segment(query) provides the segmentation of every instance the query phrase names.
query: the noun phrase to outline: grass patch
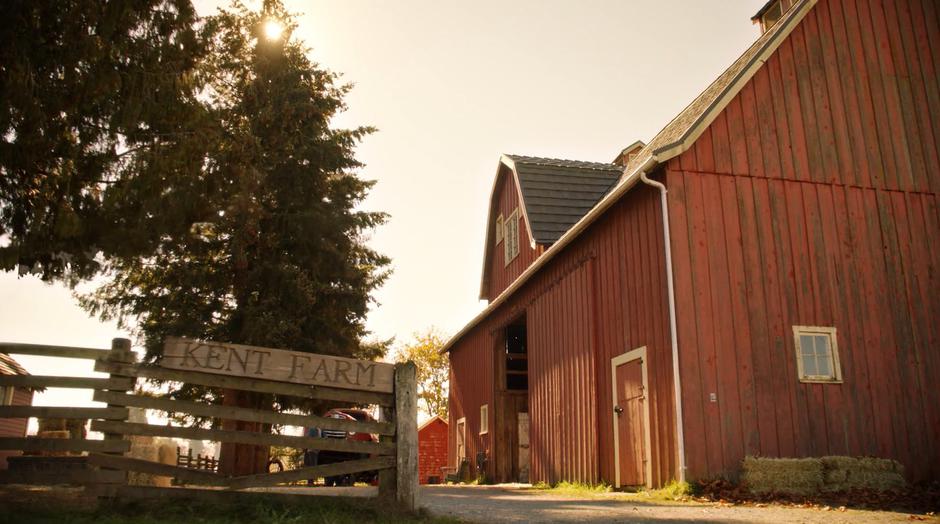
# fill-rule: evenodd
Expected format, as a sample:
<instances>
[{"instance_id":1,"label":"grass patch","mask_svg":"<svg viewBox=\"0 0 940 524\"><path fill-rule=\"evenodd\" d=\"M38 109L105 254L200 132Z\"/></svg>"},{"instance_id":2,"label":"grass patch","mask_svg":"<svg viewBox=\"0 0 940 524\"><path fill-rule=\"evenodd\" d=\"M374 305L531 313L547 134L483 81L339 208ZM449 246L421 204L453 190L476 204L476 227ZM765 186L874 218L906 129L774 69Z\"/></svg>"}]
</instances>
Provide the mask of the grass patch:
<instances>
[{"instance_id":1,"label":"grass patch","mask_svg":"<svg viewBox=\"0 0 940 524\"><path fill-rule=\"evenodd\" d=\"M606 484L598 484L596 485L563 481L552 485L542 482L537 483L533 485L532 489L547 493L559 495L588 497L594 495L612 492L612 488Z\"/></svg>"},{"instance_id":2,"label":"grass patch","mask_svg":"<svg viewBox=\"0 0 940 524\"><path fill-rule=\"evenodd\" d=\"M388 523L427 523L442 524L460 522L454 519L433 517L424 513L416 515L395 512L368 499L359 500L341 499L331 500L319 497L308 504L258 501L222 505L187 501L169 500L158 502L131 502L85 511L30 504L0 513L0 523L35 524L177 524L181 523L194 524L250 523L261 522L268 524L296 524L319 523L339 524Z\"/></svg>"},{"instance_id":3,"label":"grass patch","mask_svg":"<svg viewBox=\"0 0 940 524\"><path fill-rule=\"evenodd\" d=\"M650 490L646 490L641 493L653 500L672 501L687 501L694 494L691 485L686 482L681 482L673 480L660 489Z\"/></svg>"}]
</instances>

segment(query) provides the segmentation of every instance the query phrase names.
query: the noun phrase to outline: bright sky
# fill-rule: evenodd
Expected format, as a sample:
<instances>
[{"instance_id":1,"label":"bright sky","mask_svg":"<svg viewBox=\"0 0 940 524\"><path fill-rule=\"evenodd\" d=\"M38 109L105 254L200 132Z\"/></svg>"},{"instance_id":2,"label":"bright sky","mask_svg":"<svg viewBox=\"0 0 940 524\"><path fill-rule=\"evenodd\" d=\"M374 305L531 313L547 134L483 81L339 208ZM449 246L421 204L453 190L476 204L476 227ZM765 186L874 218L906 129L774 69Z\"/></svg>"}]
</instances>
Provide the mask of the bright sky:
<instances>
[{"instance_id":1,"label":"bright sky","mask_svg":"<svg viewBox=\"0 0 940 524\"><path fill-rule=\"evenodd\" d=\"M669 0L643 1L585 0L471 1L286 0L287 8L301 15L295 35L308 43L313 59L356 85L347 99L349 110L336 123L341 126L374 125L380 129L359 147L358 158L367 164L361 176L379 181L365 207L390 213L391 221L374 233L370 244L393 259L394 275L375 296L381 304L370 313L367 326L379 337L407 340L413 332L435 326L448 335L457 331L485 305L477 301L489 194L500 153L510 153L594 161L611 161L622 148L638 139L647 141L727 67L760 33L749 19L766 0ZM0 273L0 341L108 348L112 337L127 335L115 325L87 317L65 288ZM23 356L18 358L32 374L88 375L88 362ZM36 397L36 405L90 405L90 395L76 396L76 390L51 389ZM210 14L225 1L195 0L200 14Z\"/></svg>"}]
</instances>

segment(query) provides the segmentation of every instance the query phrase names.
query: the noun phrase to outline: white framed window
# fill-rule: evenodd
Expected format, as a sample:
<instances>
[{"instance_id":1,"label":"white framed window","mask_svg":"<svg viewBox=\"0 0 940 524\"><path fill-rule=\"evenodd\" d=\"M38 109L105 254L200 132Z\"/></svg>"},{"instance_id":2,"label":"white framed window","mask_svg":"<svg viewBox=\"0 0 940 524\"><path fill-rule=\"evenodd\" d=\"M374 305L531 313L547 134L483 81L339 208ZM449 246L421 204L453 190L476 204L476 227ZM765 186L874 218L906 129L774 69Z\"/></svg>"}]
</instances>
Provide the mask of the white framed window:
<instances>
[{"instance_id":1,"label":"white framed window","mask_svg":"<svg viewBox=\"0 0 940 524\"><path fill-rule=\"evenodd\" d=\"M495 244L497 245L503 240L504 232L504 219L502 213L496 218L495 231Z\"/></svg>"},{"instance_id":2,"label":"white framed window","mask_svg":"<svg viewBox=\"0 0 940 524\"><path fill-rule=\"evenodd\" d=\"M14 388L11 386L4 386L0 388L0 405L6 405L4 406L12 405L13 403Z\"/></svg>"},{"instance_id":3,"label":"white framed window","mask_svg":"<svg viewBox=\"0 0 940 524\"><path fill-rule=\"evenodd\" d=\"M505 219L504 226L504 245L505 265L508 265L511 261L515 259L519 252L519 214L517 208Z\"/></svg>"},{"instance_id":4,"label":"white framed window","mask_svg":"<svg viewBox=\"0 0 940 524\"><path fill-rule=\"evenodd\" d=\"M793 326L799 381L807 382L841 383L842 379L838 350L836 327L806 326Z\"/></svg>"},{"instance_id":5,"label":"white framed window","mask_svg":"<svg viewBox=\"0 0 940 524\"><path fill-rule=\"evenodd\" d=\"M488 433L488 404L483 404L480 408L480 434L482 435Z\"/></svg>"}]
</instances>

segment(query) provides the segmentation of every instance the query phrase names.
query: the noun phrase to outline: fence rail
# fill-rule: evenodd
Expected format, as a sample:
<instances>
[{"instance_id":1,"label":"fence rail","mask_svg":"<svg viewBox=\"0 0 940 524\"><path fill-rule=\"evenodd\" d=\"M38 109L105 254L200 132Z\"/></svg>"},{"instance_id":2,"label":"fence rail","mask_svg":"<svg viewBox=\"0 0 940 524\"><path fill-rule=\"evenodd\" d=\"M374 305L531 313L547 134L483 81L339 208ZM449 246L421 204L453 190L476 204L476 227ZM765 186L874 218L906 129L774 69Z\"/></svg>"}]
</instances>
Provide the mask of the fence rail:
<instances>
[{"instance_id":1,"label":"fence rail","mask_svg":"<svg viewBox=\"0 0 940 524\"><path fill-rule=\"evenodd\" d=\"M114 339L111 350L31 344L0 343L0 352L9 353L94 360L94 370L110 374L107 378L40 376L0 376L0 386L35 388L60 387L93 390L93 400L105 403L107 407L0 406L0 418L44 418L91 420L91 429L105 433L105 440L33 437L0 439L0 449L47 454L84 453L84 468L56 470L9 470L0 472L0 483L21 483L38 484L73 483L86 485L93 493L130 497L181 496L220 497L218 490L126 486L127 471L175 479L177 483L236 490L372 471L379 471L380 494L411 510L417 508L417 413L414 363L394 367L394 392L387 393L389 386L352 389L348 383L341 388L222 374L170 368L137 363L127 339ZM363 458L272 473L230 476L207 470L162 463L126 456L133 446L129 436L169 437L269 447L274 446L349 453ZM251 408L152 397L134 393L136 381L143 378L186 383L222 389L287 396L352 405L378 405L385 415L382 421L356 421ZM207 418L377 435L377 442L275 434L239 430L168 426L128 421L132 407ZM391 365L363 362L363 366L381 367L387 382ZM340 379L350 359L336 359L348 362L337 365L334 378ZM281 351L247 346L231 346L240 351ZM225 344L196 342L204 347L227 348ZM55 464L56 456L44 456L46 463ZM189 343L183 339L174 339L174 344ZM286 354L277 355L284 366ZM319 356L324 363L333 357Z\"/></svg>"}]
</instances>

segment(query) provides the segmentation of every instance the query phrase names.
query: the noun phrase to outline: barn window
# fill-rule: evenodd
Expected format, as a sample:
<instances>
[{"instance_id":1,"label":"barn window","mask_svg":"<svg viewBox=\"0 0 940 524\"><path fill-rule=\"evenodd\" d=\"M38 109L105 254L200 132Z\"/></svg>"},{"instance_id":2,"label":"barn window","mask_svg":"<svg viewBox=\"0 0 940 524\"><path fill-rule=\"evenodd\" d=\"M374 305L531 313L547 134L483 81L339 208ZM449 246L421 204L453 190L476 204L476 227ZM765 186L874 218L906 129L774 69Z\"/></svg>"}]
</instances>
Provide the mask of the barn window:
<instances>
[{"instance_id":1,"label":"barn window","mask_svg":"<svg viewBox=\"0 0 940 524\"><path fill-rule=\"evenodd\" d=\"M495 231L495 242L497 246L503 239L504 233L504 222L503 215L501 214L496 218Z\"/></svg>"},{"instance_id":2,"label":"barn window","mask_svg":"<svg viewBox=\"0 0 940 524\"><path fill-rule=\"evenodd\" d=\"M13 403L14 388L11 386L0 387L0 405L12 405Z\"/></svg>"},{"instance_id":3,"label":"barn window","mask_svg":"<svg viewBox=\"0 0 940 524\"><path fill-rule=\"evenodd\" d=\"M506 219L504 225L504 243L505 265L507 265L519 254L519 230L518 209L515 209Z\"/></svg>"},{"instance_id":4,"label":"barn window","mask_svg":"<svg viewBox=\"0 0 940 524\"><path fill-rule=\"evenodd\" d=\"M488 433L488 404L483 404L480 408L480 435Z\"/></svg>"},{"instance_id":5,"label":"barn window","mask_svg":"<svg viewBox=\"0 0 940 524\"><path fill-rule=\"evenodd\" d=\"M841 373L835 327L793 326L799 379L804 382L841 382L842 378Z\"/></svg>"}]
</instances>

